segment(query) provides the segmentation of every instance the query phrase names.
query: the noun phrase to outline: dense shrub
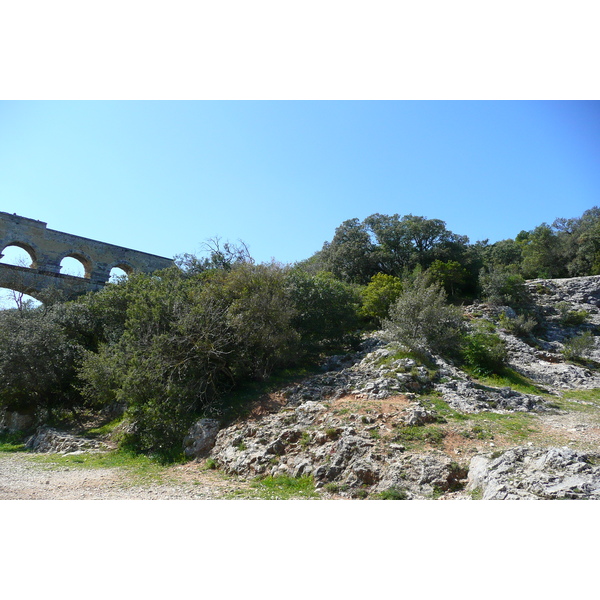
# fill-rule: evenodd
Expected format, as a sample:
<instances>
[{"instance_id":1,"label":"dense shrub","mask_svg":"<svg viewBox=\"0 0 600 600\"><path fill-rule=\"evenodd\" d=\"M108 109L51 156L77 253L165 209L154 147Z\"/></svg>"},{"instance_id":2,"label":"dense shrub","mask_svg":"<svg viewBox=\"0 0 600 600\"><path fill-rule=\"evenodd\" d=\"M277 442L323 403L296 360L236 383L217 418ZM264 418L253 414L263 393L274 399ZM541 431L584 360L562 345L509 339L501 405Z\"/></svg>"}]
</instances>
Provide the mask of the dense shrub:
<instances>
[{"instance_id":1,"label":"dense shrub","mask_svg":"<svg viewBox=\"0 0 600 600\"><path fill-rule=\"evenodd\" d=\"M291 322L300 336L302 353L310 355L333 350L357 343L356 332L359 326L358 310L362 301L356 287L335 279L331 273L325 272L309 273L300 269L293 269L286 275L286 284L295 312Z\"/></svg>"},{"instance_id":2,"label":"dense shrub","mask_svg":"<svg viewBox=\"0 0 600 600\"><path fill-rule=\"evenodd\" d=\"M126 416L132 425L123 442L138 451L163 453L180 443L191 422L201 414L220 415L223 409L222 400L225 393L249 380L264 380L276 369L295 365L307 357L345 342L358 323L356 313L359 301L355 288L324 273L310 274L300 271L291 271L275 263L258 265L248 262L238 262L227 267L184 271L171 269L152 275L137 274L115 286L109 286L94 296L89 305L95 308L104 304L103 295L117 301L118 310L108 312L110 321L106 329L102 328L97 350L86 352L81 365L82 391L89 406L118 403L127 405Z\"/></svg>"},{"instance_id":3,"label":"dense shrub","mask_svg":"<svg viewBox=\"0 0 600 600\"><path fill-rule=\"evenodd\" d=\"M408 283L400 297L390 310L389 319L384 320L384 326L391 338L401 343L410 349L420 352L429 351L435 354L451 354L457 351L459 347L464 325L461 309L448 304L446 300L446 292L437 284L432 284L426 274L419 274L412 282Z\"/></svg>"},{"instance_id":4,"label":"dense shrub","mask_svg":"<svg viewBox=\"0 0 600 600\"><path fill-rule=\"evenodd\" d=\"M487 272L482 269L479 280L482 293L485 300L493 305L518 307L528 304L529 300L529 294L524 280L522 276L509 270L498 267L493 267Z\"/></svg>"},{"instance_id":5,"label":"dense shrub","mask_svg":"<svg viewBox=\"0 0 600 600\"><path fill-rule=\"evenodd\" d=\"M490 375L496 373L500 373L507 363L508 356L505 342L496 334L479 327L465 336L463 348L463 357L466 364L478 375Z\"/></svg>"},{"instance_id":6,"label":"dense shrub","mask_svg":"<svg viewBox=\"0 0 600 600\"><path fill-rule=\"evenodd\" d=\"M587 331L579 335L573 337L564 343L563 354L567 360L581 360L587 357L595 347L595 342L594 338L590 332Z\"/></svg>"},{"instance_id":7,"label":"dense shrub","mask_svg":"<svg viewBox=\"0 0 600 600\"><path fill-rule=\"evenodd\" d=\"M378 273L372 277L368 284L361 292L363 302L360 311L361 315L370 319L380 322L387 317L391 306L395 303L401 294L403 289L402 282L399 278L381 273Z\"/></svg>"},{"instance_id":8,"label":"dense shrub","mask_svg":"<svg viewBox=\"0 0 600 600\"><path fill-rule=\"evenodd\" d=\"M76 377L76 364L84 349L81 343L69 336L56 317L54 310L47 310L42 307L0 311L0 407L23 412L35 412L44 411L51 416L59 409L73 409L81 400L75 385Z\"/></svg>"},{"instance_id":9,"label":"dense shrub","mask_svg":"<svg viewBox=\"0 0 600 600\"><path fill-rule=\"evenodd\" d=\"M508 331L517 337L526 338L530 336L538 325L538 322L532 317L525 314L519 314L513 317L509 317L506 313L502 313L500 317L500 326Z\"/></svg>"},{"instance_id":10,"label":"dense shrub","mask_svg":"<svg viewBox=\"0 0 600 600\"><path fill-rule=\"evenodd\" d=\"M581 325L587 321L589 314L587 310L571 310L569 302L559 302L556 307L559 313L561 326L570 327L575 327Z\"/></svg>"}]
</instances>

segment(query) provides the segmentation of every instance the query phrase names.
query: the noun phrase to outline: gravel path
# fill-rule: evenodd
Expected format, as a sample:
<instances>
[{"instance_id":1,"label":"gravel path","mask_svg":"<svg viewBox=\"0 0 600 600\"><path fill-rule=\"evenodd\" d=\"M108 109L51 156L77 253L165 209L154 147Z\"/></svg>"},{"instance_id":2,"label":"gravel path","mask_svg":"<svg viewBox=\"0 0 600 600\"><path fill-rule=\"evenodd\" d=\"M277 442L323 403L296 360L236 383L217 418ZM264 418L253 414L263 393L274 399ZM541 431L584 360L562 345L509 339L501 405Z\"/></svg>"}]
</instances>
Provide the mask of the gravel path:
<instances>
[{"instance_id":1,"label":"gravel path","mask_svg":"<svg viewBox=\"0 0 600 600\"><path fill-rule=\"evenodd\" d=\"M120 468L101 468L97 469L60 467L37 463L26 455L18 453L1 453L0 458L0 500L178 500L197 500L221 499L228 494L247 489L248 484L232 479L227 479L217 472L205 470L197 464L192 463L166 468L163 479L164 483L136 484L127 470Z\"/></svg>"}]
</instances>

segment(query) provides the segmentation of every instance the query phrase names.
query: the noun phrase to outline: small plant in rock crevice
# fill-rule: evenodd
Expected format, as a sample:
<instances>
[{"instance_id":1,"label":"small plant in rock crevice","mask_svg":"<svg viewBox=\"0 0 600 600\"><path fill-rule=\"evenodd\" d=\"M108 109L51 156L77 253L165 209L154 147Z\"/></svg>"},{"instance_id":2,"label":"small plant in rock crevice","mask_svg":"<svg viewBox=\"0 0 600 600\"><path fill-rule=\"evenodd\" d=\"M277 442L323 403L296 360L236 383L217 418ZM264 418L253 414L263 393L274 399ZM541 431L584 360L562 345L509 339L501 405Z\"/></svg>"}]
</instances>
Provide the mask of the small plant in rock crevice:
<instances>
[{"instance_id":1,"label":"small plant in rock crevice","mask_svg":"<svg viewBox=\"0 0 600 600\"><path fill-rule=\"evenodd\" d=\"M408 499L408 493L404 490L393 487L391 487L379 493L375 498L381 500L404 500Z\"/></svg>"},{"instance_id":2,"label":"small plant in rock crevice","mask_svg":"<svg viewBox=\"0 0 600 600\"><path fill-rule=\"evenodd\" d=\"M333 440L334 441L338 439L340 435L340 431L336 428L329 428L325 430L325 434L329 440Z\"/></svg>"},{"instance_id":3,"label":"small plant in rock crevice","mask_svg":"<svg viewBox=\"0 0 600 600\"><path fill-rule=\"evenodd\" d=\"M595 342L594 338L590 332L587 331L579 335L573 337L564 343L563 353L564 357L568 360L578 361L583 359L590 354L595 347Z\"/></svg>"}]
</instances>

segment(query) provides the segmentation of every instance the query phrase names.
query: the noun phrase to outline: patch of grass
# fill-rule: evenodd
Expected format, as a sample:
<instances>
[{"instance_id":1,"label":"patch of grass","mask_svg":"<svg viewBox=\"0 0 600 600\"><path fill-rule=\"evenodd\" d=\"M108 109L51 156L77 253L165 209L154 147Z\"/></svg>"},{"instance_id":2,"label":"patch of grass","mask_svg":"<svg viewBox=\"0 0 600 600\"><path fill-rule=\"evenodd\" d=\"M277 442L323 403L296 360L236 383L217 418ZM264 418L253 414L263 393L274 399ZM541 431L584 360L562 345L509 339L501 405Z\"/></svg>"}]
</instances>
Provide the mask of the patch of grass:
<instances>
[{"instance_id":1,"label":"patch of grass","mask_svg":"<svg viewBox=\"0 0 600 600\"><path fill-rule=\"evenodd\" d=\"M21 452L26 450L24 444L26 436L20 432L10 433L0 433L0 452Z\"/></svg>"},{"instance_id":2,"label":"patch of grass","mask_svg":"<svg viewBox=\"0 0 600 600\"><path fill-rule=\"evenodd\" d=\"M468 439L477 439L482 440L489 439L493 439L493 435L488 431L484 429L481 425L474 425L468 430L461 432L462 436Z\"/></svg>"},{"instance_id":3,"label":"patch of grass","mask_svg":"<svg viewBox=\"0 0 600 600\"><path fill-rule=\"evenodd\" d=\"M479 424L478 433L478 439L483 439L492 438L497 435L506 437L510 440L519 443L527 439L529 435L537 431L532 427L537 415L524 412L518 412L502 414L486 412L471 414L471 419ZM473 429L478 426L474 424Z\"/></svg>"},{"instance_id":4,"label":"patch of grass","mask_svg":"<svg viewBox=\"0 0 600 600\"><path fill-rule=\"evenodd\" d=\"M123 421L123 417L119 417L106 423L101 426L89 429L82 434L86 437L93 438L93 439L98 438L104 437L110 435Z\"/></svg>"},{"instance_id":5,"label":"patch of grass","mask_svg":"<svg viewBox=\"0 0 600 600\"><path fill-rule=\"evenodd\" d=\"M595 389L579 390L569 390L564 392L563 396L567 399L573 399L587 401L600 404L600 388L593 388Z\"/></svg>"},{"instance_id":6,"label":"patch of grass","mask_svg":"<svg viewBox=\"0 0 600 600\"><path fill-rule=\"evenodd\" d=\"M483 490L480 488L476 488L470 492L471 498L474 500L481 500L483 497Z\"/></svg>"},{"instance_id":7,"label":"patch of grass","mask_svg":"<svg viewBox=\"0 0 600 600\"><path fill-rule=\"evenodd\" d=\"M396 430L396 434L393 441L396 442L408 443L412 442L423 443L428 443L435 446L440 444L445 437L446 433L438 427L433 425L431 426L406 426Z\"/></svg>"},{"instance_id":8,"label":"patch of grass","mask_svg":"<svg viewBox=\"0 0 600 600\"><path fill-rule=\"evenodd\" d=\"M406 500L408 497L406 491L393 487L391 487L381 492L375 496L375 499L384 500Z\"/></svg>"},{"instance_id":9,"label":"patch of grass","mask_svg":"<svg viewBox=\"0 0 600 600\"><path fill-rule=\"evenodd\" d=\"M368 498L369 494L367 490L365 489L359 489L355 491L354 491L352 495L353 498L360 499L364 499Z\"/></svg>"},{"instance_id":10,"label":"patch of grass","mask_svg":"<svg viewBox=\"0 0 600 600\"><path fill-rule=\"evenodd\" d=\"M295 478L288 476L269 476L264 478L253 481L251 486L257 493L259 498L269 500L303 499L314 498L318 497L312 477L306 476Z\"/></svg>"},{"instance_id":11,"label":"patch of grass","mask_svg":"<svg viewBox=\"0 0 600 600\"><path fill-rule=\"evenodd\" d=\"M160 483L164 481L168 469L155 458L120 450L107 452L97 453L86 453L73 455L49 454L32 454L27 457L30 461L44 465L50 470L65 468L85 468L89 469L118 468L125 470L130 477L129 485L140 485L150 483Z\"/></svg>"},{"instance_id":12,"label":"patch of grass","mask_svg":"<svg viewBox=\"0 0 600 600\"><path fill-rule=\"evenodd\" d=\"M340 431L336 428L329 428L324 431L327 437L327 438L334 441L338 439L340 435Z\"/></svg>"},{"instance_id":13,"label":"patch of grass","mask_svg":"<svg viewBox=\"0 0 600 600\"><path fill-rule=\"evenodd\" d=\"M327 493L337 494L341 492L347 491L349 485L345 484L340 484L336 482L330 482L325 484L323 488Z\"/></svg>"},{"instance_id":14,"label":"patch of grass","mask_svg":"<svg viewBox=\"0 0 600 600\"><path fill-rule=\"evenodd\" d=\"M547 392L534 384L531 380L515 371L509 367L505 367L497 374L482 376L476 374L468 369L464 369L482 385L492 387L508 387L522 393L548 396Z\"/></svg>"},{"instance_id":15,"label":"patch of grass","mask_svg":"<svg viewBox=\"0 0 600 600\"><path fill-rule=\"evenodd\" d=\"M441 417L446 420L451 420L464 421L469 419L469 416L453 409L447 402L443 400L439 394L433 392L433 394L420 398L420 402L428 409L433 410Z\"/></svg>"},{"instance_id":16,"label":"patch of grass","mask_svg":"<svg viewBox=\"0 0 600 600\"><path fill-rule=\"evenodd\" d=\"M573 390L563 391L563 398L553 399L553 405L564 410L569 410L578 412L597 413L600 408L600 388L585 390Z\"/></svg>"},{"instance_id":17,"label":"patch of grass","mask_svg":"<svg viewBox=\"0 0 600 600\"><path fill-rule=\"evenodd\" d=\"M379 358L376 362L376 366L381 367L391 366L395 361L408 358L414 360L417 364L417 366L424 366L433 372L437 372L437 367L433 361L426 354L414 351L398 348L393 351L390 355Z\"/></svg>"}]
</instances>

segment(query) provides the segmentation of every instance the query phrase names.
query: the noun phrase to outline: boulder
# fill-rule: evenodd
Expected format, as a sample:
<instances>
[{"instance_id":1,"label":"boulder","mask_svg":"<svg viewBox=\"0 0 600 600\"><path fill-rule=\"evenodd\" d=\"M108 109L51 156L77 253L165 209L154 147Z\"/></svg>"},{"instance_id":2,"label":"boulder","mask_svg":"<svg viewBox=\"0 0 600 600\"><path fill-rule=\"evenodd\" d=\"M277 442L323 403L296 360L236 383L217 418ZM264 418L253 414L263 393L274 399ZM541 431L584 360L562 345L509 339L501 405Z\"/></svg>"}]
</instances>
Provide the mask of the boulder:
<instances>
[{"instance_id":1,"label":"boulder","mask_svg":"<svg viewBox=\"0 0 600 600\"><path fill-rule=\"evenodd\" d=\"M184 453L187 458L194 459L198 459L207 456L214 445L220 428L220 423L218 420L205 418L198 421L192 426L183 441Z\"/></svg>"},{"instance_id":2,"label":"boulder","mask_svg":"<svg viewBox=\"0 0 600 600\"><path fill-rule=\"evenodd\" d=\"M37 428L35 433L26 440L25 447L28 449L38 453L49 453L53 452L60 453L71 453L104 449L105 445L98 441L80 437L45 426Z\"/></svg>"}]
</instances>

